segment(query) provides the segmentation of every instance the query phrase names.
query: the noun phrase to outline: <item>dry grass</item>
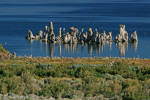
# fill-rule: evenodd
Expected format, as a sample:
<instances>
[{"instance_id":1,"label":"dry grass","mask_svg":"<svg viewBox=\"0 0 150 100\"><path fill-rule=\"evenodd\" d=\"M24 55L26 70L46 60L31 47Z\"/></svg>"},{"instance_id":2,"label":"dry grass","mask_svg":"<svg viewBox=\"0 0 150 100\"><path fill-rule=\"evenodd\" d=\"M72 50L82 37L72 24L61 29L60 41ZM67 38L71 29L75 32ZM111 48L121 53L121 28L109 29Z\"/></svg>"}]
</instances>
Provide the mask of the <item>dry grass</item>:
<instances>
[{"instance_id":1,"label":"dry grass","mask_svg":"<svg viewBox=\"0 0 150 100\"><path fill-rule=\"evenodd\" d=\"M19 64L26 64L28 62L34 62L46 64L45 63L60 64L79 64L83 63L88 64L100 64L105 63L109 64L111 62L125 62L129 64L136 63L134 64L143 65L150 65L150 59L118 59L120 58L114 59L98 58L64 58L60 59L56 58L51 59L49 58L15 58L17 59L8 60L0 61L0 65L5 65L5 64L7 65L16 63Z\"/></svg>"},{"instance_id":2,"label":"dry grass","mask_svg":"<svg viewBox=\"0 0 150 100\"><path fill-rule=\"evenodd\" d=\"M72 78L66 77L53 77L54 79L59 80L71 80L75 79L79 81L81 81L81 78L77 78L71 77ZM51 77L43 78L39 77L39 80L43 79L47 79Z\"/></svg>"}]
</instances>

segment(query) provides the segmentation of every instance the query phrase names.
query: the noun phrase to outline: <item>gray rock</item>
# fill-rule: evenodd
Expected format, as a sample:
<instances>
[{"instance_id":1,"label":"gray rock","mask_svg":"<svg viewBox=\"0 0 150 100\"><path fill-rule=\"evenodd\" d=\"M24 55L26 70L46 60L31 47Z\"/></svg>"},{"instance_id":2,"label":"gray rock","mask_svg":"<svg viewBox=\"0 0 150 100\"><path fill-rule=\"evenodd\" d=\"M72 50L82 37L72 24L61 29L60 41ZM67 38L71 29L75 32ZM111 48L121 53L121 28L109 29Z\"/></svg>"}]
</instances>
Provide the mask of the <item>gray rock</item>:
<instances>
[{"instance_id":1,"label":"gray rock","mask_svg":"<svg viewBox=\"0 0 150 100\"><path fill-rule=\"evenodd\" d=\"M28 30L28 36L27 34L26 39L31 39L29 40L34 39L36 38L34 37L33 34L31 30Z\"/></svg>"},{"instance_id":2,"label":"gray rock","mask_svg":"<svg viewBox=\"0 0 150 100\"><path fill-rule=\"evenodd\" d=\"M76 44L77 43L78 43L77 37L72 37L72 43Z\"/></svg>"},{"instance_id":3,"label":"gray rock","mask_svg":"<svg viewBox=\"0 0 150 100\"><path fill-rule=\"evenodd\" d=\"M107 41L112 41L112 32L109 32L106 38Z\"/></svg>"},{"instance_id":4,"label":"gray rock","mask_svg":"<svg viewBox=\"0 0 150 100\"><path fill-rule=\"evenodd\" d=\"M72 37L69 33L68 31L64 36L64 40L63 38L64 43L70 43Z\"/></svg>"},{"instance_id":5,"label":"gray rock","mask_svg":"<svg viewBox=\"0 0 150 100\"><path fill-rule=\"evenodd\" d=\"M62 37L61 29L62 29L60 26L58 36L61 37Z\"/></svg>"},{"instance_id":6,"label":"gray rock","mask_svg":"<svg viewBox=\"0 0 150 100\"><path fill-rule=\"evenodd\" d=\"M82 28L82 32L81 30L78 40L78 41L83 43L84 42L87 40L87 34L88 33L84 34L84 28Z\"/></svg>"},{"instance_id":7,"label":"gray rock","mask_svg":"<svg viewBox=\"0 0 150 100\"><path fill-rule=\"evenodd\" d=\"M49 33L50 35L54 34L53 29L53 22L50 22Z\"/></svg>"},{"instance_id":8,"label":"gray rock","mask_svg":"<svg viewBox=\"0 0 150 100\"><path fill-rule=\"evenodd\" d=\"M138 40L137 32L135 30L132 35L131 33L130 40L132 42L137 42Z\"/></svg>"},{"instance_id":9,"label":"gray rock","mask_svg":"<svg viewBox=\"0 0 150 100\"><path fill-rule=\"evenodd\" d=\"M92 38L93 32L92 33L92 28L89 28L88 30L87 37L87 41L90 42Z\"/></svg>"},{"instance_id":10,"label":"gray rock","mask_svg":"<svg viewBox=\"0 0 150 100\"><path fill-rule=\"evenodd\" d=\"M98 44L101 44L102 43L102 39L100 34L98 34L97 41Z\"/></svg>"},{"instance_id":11,"label":"gray rock","mask_svg":"<svg viewBox=\"0 0 150 100\"><path fill-rule=\"evenodd\" d=\"M45 26L44 31L44 39L46 36L47 33L48 35L48 26Z\"/></svg>"},{"instance_id":12,"label":"gray rock","mask_svg":"<svg viewBox=\"0 0 150 100\"><path fill-rule=\"evenodd\" d=\"M63 28L60 27L58 35L56 38L56 42L58 43L62 43L63 39L62 41L62 34L61 29Z\"/></svg>"},{"instance_id":13,"label":"gray rock","mask_svg":"<svg viewBox=\"0 0 150 100\"><path fill-rule=\"evenodd\" d=\"M63 42L66 43L70 43L70 44L74 43L78 43L77 35L78 33L78 29L73 27L70 27L69 33L68 31L66 34L63 34ZM64 29L63 31L65 31Z\"/></svg>"},{"instance_id":14,"label":"gray rock","mask_svg":"<svg viewBox=\"0 0 150 100\"><path fill-rule=\"evenodd\" d=\"M63 35L65 34L65 28L63 28L62 36Z\"/></svg>"},{"instance_id":15,"label":"gray rock","mask_svg":"<svg viewBox=\"0 0 150 100\"><path fill-rule=\"evenodd\" d=\"M54 32L53 34L50 34L49 39L51 43L55 43L56 41Z\"/></svg>"},{"instance_id":16,"label":"gray rock","mask_svg":"<svg viewBox=\"0 0 150 100\"><path fill-rule=\"evenodd\" d=\"M120 33L115 37L115 41L118 42L128 42L128 34L126 30L125 29L125 25L120 25Z\"/></svg>"},{"instance_id":17,"label":"gray rock","mask_svg":"<svg viewBox=\"0 0 150 100\"><path fill-rule=\"evenodd\" d=\"M43 41L47 42L48 40L48 34L47 32L44 36Z\"/></svg>"},{"instance_id":18,"label":"gray rock","mask_svg":"<svg viewBox=\"0 0 150 100\"><path fill-rule=\"evenodd\" d=\"M77 37L78 32L79 32L77 28L71 27L70 26L69 34L75 38Z\"/></svg>"},{"instance_id":19,"label":"gray rock","mask_svg":"<svg viewBox=\"0 0 150 100\"><path fill-rule=\"evenodd\" d=\"M45 26L44 30L44 34L48 33L48 26Z\"/></svg>"},{"instance_id":20,"label":"gray rock","mask_svg":"<svg viewBox=\"0 0 150 100\"><path fill-rule=\"evenodd\" d=\"M48 39L51 43L55 43L56 41L55 35L53 31L53 24L54 23L50 22L49 33Z\"/></svg>"},{"instance_id":21,"label":"gray rock","mask_svg":"<svg viewBox=\"0 0 150 100\"><path fill-rule=\"evenodd\" d=\"M115 42L121 42L122 40L122 38L120 34L118 34L115 38Z\"/></svg>"},{"instance_id":22,"label":"gray rock","mask_svg":"<svg viewBox=\"0 0 150 100\"><path fill-rule=\"evenodd\" d=\"M101 42L106 41L106 38L107 36L105 31L104 30L102 34L101 32L100 39L101 37Z\"/></svg>"},{"instance_id":23,"label":"gray rock","mask_svg":"<svg viewBox=\"0 0 150 100\"><path fill-rule=\"evenodd\" d=\"M35 37L35 39L42 39L43 31L41 29Z\"/></svg>"},{"instance_id":24,"label":"gray rock","mask_svg":"<svg viewBox=\"0 0 150 100\"><path fill-rule=\"evenodd\" d=\"M95 31L93 33L92 38L92 42L97 42L98 32L98 30L96 28Z\"/></svg>"}]
</instances>

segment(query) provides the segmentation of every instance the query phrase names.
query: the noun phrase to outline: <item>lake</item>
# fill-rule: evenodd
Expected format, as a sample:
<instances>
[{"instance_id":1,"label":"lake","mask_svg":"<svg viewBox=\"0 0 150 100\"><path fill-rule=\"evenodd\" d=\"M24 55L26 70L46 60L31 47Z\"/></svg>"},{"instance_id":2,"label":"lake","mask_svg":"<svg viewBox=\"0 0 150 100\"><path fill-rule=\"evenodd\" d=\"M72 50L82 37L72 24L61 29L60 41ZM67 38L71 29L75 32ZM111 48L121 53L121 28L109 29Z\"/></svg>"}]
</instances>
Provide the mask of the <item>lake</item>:
<instances>
[{"instance_id":1,"label":"lake","mask_svg":"<svg viewBox=\"0 0 150 100\"><path fill-rule=\"evenodd\" d=\"M0 2L0 44L1 44L12 53L16 52L17 56L23 56L25 55L30 56L31 54L35 57L41 56L43 57L47 56L52 57L131 57L150 58L150 12L150 8L149 3L95 3L87 2L89 3L82 2L78 3L66 2L65 3L51 2L47 0L44 2L37 0L37 2L19 2L18 0L10 1L5 1ZM45 25L49 25L49 22L53 22L54 26L54 32L57 36L59 29L59 27L66 28L66 31L69 31L69 28L73 26L78 28L80 32L83 27L85 32L91 27L94 31L96 27L101 34L105 30L107 34L110 30L112 32L113 40L119 32L119 25L121 24L126 25L126 31L130 34L136 30L137 32L139 41L136 43L122 43L124 44L119 43L117 44L113 42L108 44L107 42L103 45L93 44L89 44L85 43L84 45L78 44L74 45L64 44L56 44L46 43L41 41L35 40L30 41L25 39L25 37L28 33L29 28L33 32L34 36L39 30L44 30Z\"/></svg>"}]
</instances>

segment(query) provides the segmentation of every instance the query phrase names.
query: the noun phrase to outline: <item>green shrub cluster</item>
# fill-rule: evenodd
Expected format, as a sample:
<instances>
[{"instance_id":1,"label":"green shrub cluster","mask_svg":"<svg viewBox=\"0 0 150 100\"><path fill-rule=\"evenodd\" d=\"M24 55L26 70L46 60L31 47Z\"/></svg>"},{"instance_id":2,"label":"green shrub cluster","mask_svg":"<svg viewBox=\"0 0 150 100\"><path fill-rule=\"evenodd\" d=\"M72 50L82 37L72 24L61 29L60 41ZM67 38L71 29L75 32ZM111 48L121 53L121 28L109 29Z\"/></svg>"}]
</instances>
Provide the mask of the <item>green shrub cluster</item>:
<instances>
[{"instance_id":1,"label":"green shrub cluster","mask_svg":"<svg viewBox=\"0 0 150 100\"><path fill-rule=\"evenodd\" d=\"M150 93L149 94L150 88L150 66L140 66L137 64L130 64L123 62L118 62L114 63L111 67L109 64L53 64L47 63L49 64L44 64L40 63L35 65L36 64L28 63L28 61L25 65L21 64L12 64L5 66L0 66L0 93L3 94L12 93L22 95L35 94L40 96L49 97L53 97L57 99L64 98L74 99L93 98L100 98L102 99L107 98L115 100L123 99L124 100L138 100L145 99L145 100L149 99Z\"/></svg>"},{"instance_id":2,"label":"green shrub cluster","mask_svg":"<svg viewBox=\"0 0 150 100\"><path fill-rule=\"evenodd\" d=\"M1 44L0 45L0 52L5 53L10 52L6 50L6 48L5 50Z\"/></svg>"}]
</instances>

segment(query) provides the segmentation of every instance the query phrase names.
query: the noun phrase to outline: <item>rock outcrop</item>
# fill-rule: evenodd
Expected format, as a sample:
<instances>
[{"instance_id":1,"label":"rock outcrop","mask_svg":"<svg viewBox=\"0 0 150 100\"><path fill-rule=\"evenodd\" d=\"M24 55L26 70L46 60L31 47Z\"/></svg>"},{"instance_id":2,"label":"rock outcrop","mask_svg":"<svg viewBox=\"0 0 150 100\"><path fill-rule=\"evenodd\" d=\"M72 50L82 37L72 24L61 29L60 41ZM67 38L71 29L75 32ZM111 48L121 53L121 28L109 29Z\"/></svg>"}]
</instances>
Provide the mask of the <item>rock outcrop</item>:
<instances>
[{"instance_id":1,"label":"rock outcrop","mask_svg":"<svg viewBox=\"0 0 150 100\"><path fill-rule=\"evenodd\" d=\"M26 39L31 39L29 40L34 39L36 38L34 37L33 34L31 30L28 30L28 36L27 34Z\"/></svg>"},{"instance_id":2,"label":"rock outcrop","mask_svg":"<svg viewBox=\"0 0 150 100\"><path fill-rule=\"evenodd\" d=\"M45 34L43 40L43 41L47 42L48 40L48 34Z\"/></svg>"},{"instance_id":3,"label":"rock outcrop","mask_svg":"<svg viewBox=\"0 0 150 100\"><path fill-rule=\"evenodd\" d=\"M100 44L102 43L102 38L100 34L99 34L97 38L97 43Z\"/></svg>"},{"instance_id":4,"label":"rock outcrop","mask_svg":"<svg viewBox=\"0 0 150 100\"><path fill-rule=\"evenodd\" d=\"M54 34L53 29L53 22L50 22L50 24L49 31L48 31L50 35L53 34Z\"/></svg>"},{"instance_id":5,"label":"rock outcrop","mask_svg":"<svg viewBox=\"0 0 150 100\"><path fill-rule=\"evenodd\" d=\"M58 43L62 43L63 42L62 37L62 31L61 33L62 28L60 26L58 36L56 38L56 42Z\"/></svg>"},{"instance_id":6,"label":"rock outcrop","mask_svg":"<svg viewBox=\"0 0 150 100\"><path fill-rule=\"evenodd\" d=\"M78 41L77 36L78 32L79 32L77 28L71 27L70 28L69 33L71 36L70 44L71 43L77 43Z\"/></svg>"},{"instance_id":7,"label":"rock outcrop","mask_svg":"<svg viewBox=\"0 0 150 100\"><path fill-rule=\"evenodd\" d=\"M109 32L107 36L106 37L107 42L108 41L112 41L112 32Z\"/></svg>"},{"instance_id":8,"label":"rock outcrop","mask_svg":"<svg viewBox=\"0 0 150 100\"><path fill-rule=\"evenodd\" d=\"M95 31L93 33L92 38L92 42L97 42L97 40L98 34L99 34L97 29L95 29Z\"/></svg>"},{"instance_id":9,"label":"rock outcrop","mask_svg":"<svg viewBox=\"0 0 150 100\"><path fill-rule=\"evenodd\" d=\"M83 27L81 31L79 35L79 31L78 29L74 27L70 27L69 32L65 32L65 28L63 28L63 32L61 27L60 26L58 34L56 37L54 31L53 24L51 21L49 27L47 26L46 25L43 32L41 29L35 37L30 29L28 32L28 36L27 34L26 39L30 39L28 40L35 39L41 39L46 42L57 43L74 44L79 43L84 44L85 42L90 43L104 44L106 42L112 42L112 32L108 32L108 34L107 35L105 31L104 31L100 34L96 28L95 31L92 31L92 28L88 28L88 31L84 33L84 30ZM114 41L117 42L128 42L129 38L128 40L128 33L125 29L125 25L120 25L120 33L116 36ZM136 31L132 34L131 33L130 41L132 42L136 42L138 41L138 37ZM43 34L44 31L44 36Z\"/></svg>"},{"instance_id":10,"label":"rock outcrop","mask_svg":"<svg viewBox=\"0 0 150 100\"><path fill-rule=\"evenodd\" d=\"M132 42L137 42L138 40L137 32L135 30L132 35L131 33L130 40Z\"/></svg>"},{"instance_id":11,"label":"rock outcrop","mask_svg":"<svg viewBox=\"0 0 150 100\"><path fill-rule=\"evenodd\" d=\"M55 43L56 42L55 35L53 31L53 24L54 23L50 22L49 32L49 36L48 40L53 43Z\"/></svg>"},{"instance_id":12,"label":"rock outcrop","mask_svg":"<svg viewBox=\"0 0 150 100\"><path fill-rule=\"evenodd\" d=\"M41 29L35 37L35 39L42 39L43 31Z\"/></svg>"},{"instance_id":13,"label":"rock outcrop","mask_svg":"<svg viewBox=\"0 0 150 100\"><path fill-rule=\"evenodd\" d=\"M46 42L48 41L48 26L45 26L44 31L44 38L42 40Z\"/></svg>"},{"instance_id":14,"label":"rock outcrop","mask_svg":"<svg viewBox=\"0 0 150 100\"><path fill-rule=\"evenodd\" d=\"M102 34L101 32L101 36L102 40L104 40L105 41L107 36L105 31L104 30Z\"/></svg>"},{"instance_id":15,"label":"rock outcrop","mask_svg":"<svg viewBox=\"0 0 150 100\"><path fill-rule=\"evenodd\" d=\"M77 28L71 27L70 26L69 34L74 37L76 37L78 33L79 32Z\"/></svg>"},{"instance_id":16,"label":"rock outcrop","mask_svg":"<svg viewBox=\"0 0 150 100\"><path fill-rule=\"evenodd\" d=\"M79 35L78 39L79 43L84 44L82 43L86 42L87 38L87 34L84 33L84 29L83 27Z\"/></svg>"},{"instance_id":17,"label":"rock outcrop","mask_svg":"<svg viewBox=\"0 0 150 100\"><path fill-rule=\"evenodd\" d=\"M93 41L91 41L92 39L92 34L93 36L92 28L89 28L88 31L87 35L88 33L87 38L87 42L89 42L89 43Z\"/></svg>"},{"instance_id":18,"label":"rock outcrop","mask_svg":"<svg viewBox=\"0 0 150 100\"><path fill-rule=\"evenodd\" d=\"M115 38L115 42L128 42L128 33L125 29L125 25L120 25L120 32Z\"/></svg>"},{"instance_id":19,"label":"rock outcrop","mask_svg":"<svg viewBox=\"0 0 150 100\"><path fill-rule=\"evenodd\" d=\"M63 39L64 43L67 43L65 44L72 42L71 40L71 36L68 31L63 37L64 37Z\"/></svg>"},{"instance_id":20,"label":"rock outcrop","mask_svg":"<svg viewBox=\"0 0 150 100\"><path fill-rule=\"evenodd\" d=\"M50 34L49 36L49 40L51 43L55 43L56 42L55 35L56 34Z\"/></svg>"}]
</instances>

